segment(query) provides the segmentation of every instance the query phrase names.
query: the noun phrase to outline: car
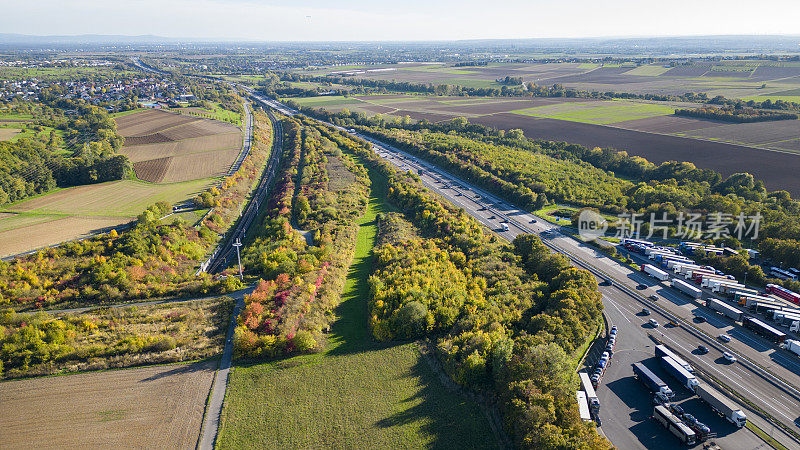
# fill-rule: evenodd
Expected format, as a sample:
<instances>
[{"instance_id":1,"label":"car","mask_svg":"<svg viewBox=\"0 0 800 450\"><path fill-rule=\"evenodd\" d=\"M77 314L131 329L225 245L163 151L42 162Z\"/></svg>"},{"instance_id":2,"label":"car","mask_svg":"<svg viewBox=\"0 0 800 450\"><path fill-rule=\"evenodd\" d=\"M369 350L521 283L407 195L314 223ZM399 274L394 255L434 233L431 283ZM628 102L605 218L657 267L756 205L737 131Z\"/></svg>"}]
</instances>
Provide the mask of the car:
<instances>
[{"instance_id":1,"label":"car","mask_svg":"<svg viewBox=\"0 0 800 450\"><path fill-rule=\"evenodd\" d=\"M697 323L702 323L706 322L706 318L703 316L699 316L699 315L694 317L694 321Z\"/></svg>"},{"instance_id":2,"label":"car","mask_svg":"<svg viewBox=\"0 0 800 450\"><path fill-rule=\"evenodd\" d=\"M651 326L651 327L656 328L660 325L658 323L655 319L651 319L650 318L649 323Z\"/></svg>"},{"instance_id":3,"label":"car","mask_svg":"<svg viewBox=\"0 0 800 450\"><path fill-rule=\"evenodd\" d=\"M729 363L735 363L737 360L735 356L729 352L723 352L723 358Z\"/></svg>"},{"instance_id":4,"label":"car","mask_svg":"<svg viewBox=\"0 0 800 450\"><path fill-rule=\"evenodd\" d=\"M728 335L724 334L720 334L718 337L719 340L723 342L727 343L731 341L731 337Z\"/></svg>"},{"instance_id":5,"label":"car","mask_svg":"<svg viewBox=\"0 0 800 450\"><path fill-rule=\"evenodd\" d=\"M537 223L537 219L531 219L530 223Z\"/></svg>"},{"instance_id":6,"label":"car","mask_svg":"<svg viewBox=\"0 0 800 450\"><path fill-rule=\"evenodd\" d=\"M604 352L601 357L601 359L609 359L611 356L612 355L608 352Z\"/></svg>"},{"instance_id":7,"label":"car","mask_svg":"<svg viewBox=\"0 0 800 450\"><path fill-rule=\"evenodd\" d=\"M706 354L709 353L709 349L705 346L703 345L699 345L697 348L698 353L702 354Z\"/></svg>"},{"instance_id":8,"label":"car","mask_svg":"<svg viewBox=\"0 0 800 450\"><path fill-rule=\"evenodd\" d=\"M640 290L642 290L647 288L647 285L640 283L639 283L636 288Z\"/></svg>"},{"instance_id":9,"label":"car","mask_svg":"<svg viewBox=\"0 0 800 450\"><path fill-rule=\"evenodd\" d=\"M653 294L648 297L648 298L653 301L658 301L659 297L657 296L659 295Z\"/></svg>"},{"instance_id":10,"label":"car","mask_svg":"<svg viewBox=\"0 0 800 450\"><path fill-rule=\"evenodd\" d=\"M682 415L683 422L684 421L690 428L692 427L698 423L698 421L692 414L686 413Z\"/></svg>"},{"instance_id":11,"label":"car","mask_svg":"<svg viewBox=\"0 0 800 450\"><path fill-rule=\"evenodd\" d=\"M676 322L674 320L670 320L665 326L673 327L677 327L678 326Z\"/></svg>"},{"instance_id":12,"label":"car","mask_svg":"<svg viewBox=\"0 0 800 450\"><path fill-rule=\"evenodd\" d=\"M594 374L590 377L590 381L595 384L599 382L600 378L600 374Z\"/></svg>"},{"instance_id":13,"label":"car","mask_svg":"<svg viewBox=\"0 0 800 450\"><path fill-rule=\"evenodd\" d=\"M492 220L496 218L495 217L494 215L490 215L488 218Z\"/></svg>"},{"instance_id":14,"label":"car","mask_svg":"<svg viewBox=\"0 0 800 450\"><path fill-rule=\"evenodd\" d=\"M604 360L600 359L602 360L598 361L597 367L601 369L604 369L608 362L608 360Z\"/></svg>"},{"instance_id":15,"label":"car","mask_svg":"<svg viewBox=\"0 0 800 450\"><path fill-rule=\"evenodd\" d=\"M611 327L611 331L612 333L616 333L618 329L619 328L615 325Z\"/></svg>"},{"instance_id":16,"label":"car","mask_svg":"<svg viewBox=\"0 0 800 450\"><path fill-rule=\"evenodd\" d=\"M650 310L646 308L643 308L641 312L642 315L650 315Z\"/></svg>"},{"instance_id":17,"label":"car","mask_svg":"<svg viewBox=\"0 0 800 450\"><path fill-rule=\"evenodd\" d=\"M670 404L669 408L668 409L674 414L679 417L683 415L684 414L684 410L683 409L680 405L674 404Z\"/></svg>"},{"instance_id":18,"label":"car","mask_svg":"<svg viewBox=\"0 0 800 450\"><path fill-rule=\"evenodd\" d=\"M605 352L610 353L608 354L613 354L613 345L611 344L607 344L605 348Z\"/></svg>"}]
</instances>

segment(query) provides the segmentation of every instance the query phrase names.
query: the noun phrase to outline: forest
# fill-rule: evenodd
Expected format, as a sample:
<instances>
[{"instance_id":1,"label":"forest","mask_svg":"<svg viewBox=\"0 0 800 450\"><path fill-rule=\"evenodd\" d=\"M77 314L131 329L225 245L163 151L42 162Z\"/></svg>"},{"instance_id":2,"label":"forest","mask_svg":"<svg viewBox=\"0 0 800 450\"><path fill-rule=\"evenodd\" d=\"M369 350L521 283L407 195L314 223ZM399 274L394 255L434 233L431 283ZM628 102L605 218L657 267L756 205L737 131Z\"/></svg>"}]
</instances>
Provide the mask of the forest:
<instances>
[{"instance_id":1,"label":"forest","mask_svg":"<svg viewBox=\"0 0 800 450\"><path fill-rule=\"evenodd\" d=\"M302 119L285 119L285 145L277 178L261 226L248 242L243 255L244 264L249 272L261 278L254 292L246 297L246 305L239 318L235 336L235 352L238 357L271 357L287 354L319 351L325 346L325 333L329 330L334 308L338 305L347 270L353 257L357 229L356 221L366 209L370 183L365 169L342 152L345 142L329 138L316 121Z\"/></svg>"},{"instance_id":2,"label":"forest","mask_svg":"<svg viewBox=\"0 0 800 450\"><path fill-rule=\"evenodd\" d=\"M693 109L675 109L675 115L694 117L738 123L745 123L769 121L782 120L797 120L799 115L791 113L782 113L745 107L723 106L725 107L704 107Z\"/></svg>"},{"instance_id":3,"label":"forest","mask_svg":"<svg viewBox=\"0 0 800 450\"><path fill-rule=\"evenodd\" d=\"M357 113L334 113L304 108L304 112L315 115L342 126L355 128L413 154L436 163L457 175L473 182L524 208L535 210L545 204L562 203L584 207L594 207L605 213L615 215L632 212L666 214L674 223L679 213L697 213L706 218L711 213L762 217L757 240L740 242L735 238L735 221L727 226L733 245L744 244L761 250L763 256L785 266L797 265L797 249L800 245L800 203L784 191L766 192L763 182L746 173L737 173L724 178L717 172L698 168L691 163L670 161L656 165L643 158L612 149L590 148L562 142L528 140L517 129L507 132L469 123L463 117L436 124L426 122L410 123L377 115L369 118ZM780 240L781 246L774 245L768 238ZM675 236L676 229L671 227L670 236Z\"/></svg>"},{"instance_id":4,"label":"forest","mask_svg":"<svg viewBox=\"0 0 800 450\"><path fill-rule=\"evenodd\" d=\"M389 200L403 214L379 216L379 236L374 273L370 278L370 325L377 340L426 338L432 340L446 372L460 385L497 397L500 404L507 430L519 448L610 448L609 443L578 418L574 402L575 370L574 351L594 335L601 314L602 304L595 279L586 271L574 268L562 257L552 253L533 235L519 237L512 245L504 244L463 211L444 203L422 187L414 174L398 172L372 152L369 144L348 148L389 181Z\"/></svg>"},{"instance_id":5,"label":"forest","mask_svg":"<svg viewBox=\"0 0 800 450\"><path fill-rule=\"evenodd\" d=\"M239 205L248 198L252 186L260 178L270 152L272 129L265 113L256 111L254 115L253 145L250 153L237 172L200 194L198 199L212 208L198 225L187 223L179 217L170 219L173 205L160 202L144 210L130 229L119 233L114 231L85 240L72 242L0 263L0 304L19 310L90 305L105 305L138 299L192 294L225 293L241 288L241 282L236 276L216 279L205 273L195 276L197 267L239 216Z\"/></svg>"}]
</instances>

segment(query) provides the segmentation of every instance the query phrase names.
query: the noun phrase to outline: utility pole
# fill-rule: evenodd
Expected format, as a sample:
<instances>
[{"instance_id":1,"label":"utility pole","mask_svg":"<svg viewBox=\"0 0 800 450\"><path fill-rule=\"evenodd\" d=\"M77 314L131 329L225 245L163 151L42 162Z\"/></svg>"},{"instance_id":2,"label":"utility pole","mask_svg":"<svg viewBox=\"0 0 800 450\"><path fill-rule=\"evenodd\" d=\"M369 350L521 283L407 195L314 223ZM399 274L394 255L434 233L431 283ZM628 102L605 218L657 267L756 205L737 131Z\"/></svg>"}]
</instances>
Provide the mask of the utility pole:
<instances>
[{"instance_id":1,"label":"utility pole","mask_svg":"<svg viewBox=\"0 0 800 450\"><path fill-rule=\"evenodd\" d=\"M241 261L240 256L240 252L239 247L243 246L242 245L242 244L238 238L237 238L235 243L231 244L236 248L237 254L237 258L238 262L240 279L243 279L243 273Z\"/></svg>"}]
</instances>

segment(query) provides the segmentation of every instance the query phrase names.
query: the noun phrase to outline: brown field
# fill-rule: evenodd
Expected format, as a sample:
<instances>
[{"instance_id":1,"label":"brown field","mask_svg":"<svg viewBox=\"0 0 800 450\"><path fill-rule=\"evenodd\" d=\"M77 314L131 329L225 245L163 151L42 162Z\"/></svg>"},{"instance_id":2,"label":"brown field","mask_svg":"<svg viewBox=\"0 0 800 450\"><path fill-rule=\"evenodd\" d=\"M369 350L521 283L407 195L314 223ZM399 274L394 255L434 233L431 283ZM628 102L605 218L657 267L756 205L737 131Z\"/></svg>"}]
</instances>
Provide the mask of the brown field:
<instances>
[{"instance_id":1,"label":"brown field","mask_svg":"<svg viewBox=\"0 0 800 450\"><path fill-rule=\"evenodd\" d=\"M190 154L196 154L211 151L236 148L240 150L243 137L241 133L235 133L221 134L210 136L206 136L178 141L129 147L124 145L120 153L124 154L134 163L155 159Z\"/></svg>"},{"instance_id":2,"label":"brown field","mask_svg":"<svg viewBox=\"0 0 800 450\"><path fill-rule=\"evenodd\" d=\"M125 137L136 136L142 136L156 133L178 125L201 120L195 117L183 115L157 110L148 110L116 118L119 134Z\"/></svg>"},{"instance_id":3,"label":"brown field","mask_svg":"<svg viewBox=\"0 0 800 450\"><path fill-rule=\"evenodd\" d=\"M780 142L788 140L800 138L800 120L784 120L780 121L775 121L737 124L727 124L711 128L701 129L684 133L689 136L716 139L731 142L735 142L748 144L767 145L773 142Z\"/></svg>"},{"instance_id":4,"label":"brown field","mask_svg":"<svg viewBox=\"0 0 800 450\"><path fill-rule=\"evenodd\" d=\"M224 175L241 150L237 148L214 151L208 151L198 155L194 154L182 155L170 158L171 160L161 181L167 183L180 182Z\"/></svg>"},{"instance_id":5,"label":"brown field","mask_svg":"<svg viewBox=\"0 0 800 450\"><path fill-rule=\"evenodd\" d=\"M2 447L11 449L48 448L196 448L205 405L212 382L216 361L199 363L159 366L2 382L0 386L0 434L3 440Z\"/></svg>"},{"instance_id":6,"label":"brown field","mask_svg":"<svg viewBox=\"0 0 800 450\"><path fill-rule=\"evenodd\" d=\"M21 131L21 129L9 128L0 128L0 141L8 140L12 138Z\"/></svg>"},{"instance_id":7,"label":"brown field","mask_svg":"<svg viewBox=\"0 0 800 450\"><path fill-rule=\"evenodd\" d=\"M172 157L166 157L164 158L151 159L133 163L133 167L135 172L140 179L151 182L156 183L162 182L172 160Z\"/></svg>"},{"instance_id":8,"label":"brown field","mask_svg":"<svg viewBox=\"0 0 800 450\"><path fill-rule=\"evenodd\" d=\"M121 152L132 161L137 178L150 182L161 183L179 182L222 175L236 159L241 148L243 136L241 130L236 126L220 121L178 115L161 111L149 110L117 118L120 132L127 136Z\"/></svg>"},{"instance_id":9,"label":"brown field","mask_svg":"<svg viewBox=\"0 0 800 450\"><path fill-rule=\"evenodd\" d=\"M610 124L612 126L633 130L668 134L675 133L679 133L724 125L722 122L693 118L670 115L666 116L661 116L623 121Z\"/></svg>"},{"instance_id":10,"label":"brown field","mask_svg":"<svg viewBox=\"0 0 800 450\"><path fill-rule=\"evenodd\" d=\"M570 142L590 147L610 147L626 151L630 154L644 157L655 164L671 160L692 162L699 168L716 170L725 176L735 173L745 171L764 181L768 190L787 190L794 196L800 196L800 179L797 175L797 168L800 163L800 155L795 155L739 145L629 130L605 126L549 119L538 119L510 113L501 113L470 119L474 122L502 129L522 129L528 138Z\"/></svg>"},{"instance_id":11,"label":"brown field","mask_svg":"<svg viewBox=\"0 0 800 450\"><path fill-rule=\"evenodd\" d=\"M119 225L134 218L75 216L38 215L13 215L8 218L0 217L0 257L4 257L17 254L69 240L78 239L89 235L96 231Z\"/></svg>"}]
</instances>

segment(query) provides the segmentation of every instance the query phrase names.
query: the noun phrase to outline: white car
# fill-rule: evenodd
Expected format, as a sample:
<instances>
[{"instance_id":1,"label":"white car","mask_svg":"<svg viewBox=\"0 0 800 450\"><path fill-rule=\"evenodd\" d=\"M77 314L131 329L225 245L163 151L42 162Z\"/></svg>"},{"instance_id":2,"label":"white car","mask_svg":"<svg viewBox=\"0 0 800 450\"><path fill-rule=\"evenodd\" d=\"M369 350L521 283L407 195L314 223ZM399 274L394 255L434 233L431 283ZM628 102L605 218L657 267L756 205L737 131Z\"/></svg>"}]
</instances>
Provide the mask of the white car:
<instances>
[{"instance_id":1,"label":"white car","mask_svg":"<svg viewBox=\"0 0 800 450\"><path fill-rule=\"evenodd\" d=\"M650 319L649 322L649 323L653 328L657 328L659 326L658 322L654 319Z\"/></svg>"},{"instance_id":2,"label":"white car","mask_svg":"<svg viewBox=\"0 0 800 450\"><path fill-rule=\"evenodd\" d=\"M732 354L728 352L723 352L723 358L729 363L734 363L737 361L736 357Z\"/></svg>"},{"instance_id":3,"label":"white car","mask_svg":"<svg viewBox=\"0 0 800 450\"><path fill-rule=\"evenodd\" d=\"M730 336L725 334L722 334L718 336L718 339L723 342L727 343L731 341L731 337Z\"/></svg>"}]
</instances>

